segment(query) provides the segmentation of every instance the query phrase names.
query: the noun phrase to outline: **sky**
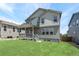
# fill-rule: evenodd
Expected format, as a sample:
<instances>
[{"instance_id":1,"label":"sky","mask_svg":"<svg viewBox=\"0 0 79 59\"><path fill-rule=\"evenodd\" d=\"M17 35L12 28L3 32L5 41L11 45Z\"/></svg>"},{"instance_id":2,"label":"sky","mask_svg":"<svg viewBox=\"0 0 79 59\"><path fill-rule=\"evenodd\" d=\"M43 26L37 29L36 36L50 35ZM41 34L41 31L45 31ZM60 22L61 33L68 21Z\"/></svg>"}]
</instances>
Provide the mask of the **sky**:
<instances>
[{"instance_id":1,"label":"sky","mask_svg":"<svg viewBox=\"0 0 79 59\"><path fill-rule=\"evenodd\" d=\"M60 21L60 33L64 34L67 33L68 27L68 25L72 16L72 14L79 11L79 4L75 3L76 4L70 3L0 3L0 19L3 20L16 23L17 24L21 24L25 22L25 18L26 20L28 16L29 17L33 12L39 8L51 9L54 10L61 11L62 13L62 15Z\"/></svg>"}]
</instances>

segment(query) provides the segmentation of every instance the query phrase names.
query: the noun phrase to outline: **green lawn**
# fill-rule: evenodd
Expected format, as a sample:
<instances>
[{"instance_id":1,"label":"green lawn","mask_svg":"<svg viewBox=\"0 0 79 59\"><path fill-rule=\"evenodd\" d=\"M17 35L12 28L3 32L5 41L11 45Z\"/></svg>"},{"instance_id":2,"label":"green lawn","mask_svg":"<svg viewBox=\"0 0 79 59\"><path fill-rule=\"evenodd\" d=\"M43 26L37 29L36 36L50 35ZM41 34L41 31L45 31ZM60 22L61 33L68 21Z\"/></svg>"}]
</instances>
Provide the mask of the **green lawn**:
<instances>
[{"instance_id":1,"label":"green lawn","mask_svg":"<svg viewBox=\"0 0 79 59\"><path fill-rule=\"evenodd\" d=\"M42 42L40 43L32 41L22 40L0 40L0 56L5 56L3 55L8 56L41 56L39 55L44 56L48 56L48 55L52 56L56 56L56 55L60 56L63 55L61 56L66 55L71 55L69 56L74 55L79 55L79 49L73 46L72 45L65 42L55 43L57 42Z\"/></svg>"}]
</instances>

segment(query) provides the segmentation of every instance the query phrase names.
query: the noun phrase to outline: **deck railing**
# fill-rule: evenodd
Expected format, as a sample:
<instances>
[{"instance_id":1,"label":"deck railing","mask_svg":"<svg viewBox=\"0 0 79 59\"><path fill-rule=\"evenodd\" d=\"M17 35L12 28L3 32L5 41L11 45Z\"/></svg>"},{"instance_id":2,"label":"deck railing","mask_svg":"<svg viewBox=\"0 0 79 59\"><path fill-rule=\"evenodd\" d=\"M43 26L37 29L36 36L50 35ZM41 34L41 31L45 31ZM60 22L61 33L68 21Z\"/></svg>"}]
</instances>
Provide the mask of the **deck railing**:
<instances>
[{"instance_id":1,"label":"deck railing","mask_svg":"<svg viewBox=\"0 0 79 59\"><path fill-rule=\"evenodd\" d=\"M34 39L38 39L39 37L39 35L38 34L34 35L30 34L24 34L26 33L22 34L18 34L20 35L20 38L25 38L25 39L29 38Z\"/></svg>"}]
</instances>

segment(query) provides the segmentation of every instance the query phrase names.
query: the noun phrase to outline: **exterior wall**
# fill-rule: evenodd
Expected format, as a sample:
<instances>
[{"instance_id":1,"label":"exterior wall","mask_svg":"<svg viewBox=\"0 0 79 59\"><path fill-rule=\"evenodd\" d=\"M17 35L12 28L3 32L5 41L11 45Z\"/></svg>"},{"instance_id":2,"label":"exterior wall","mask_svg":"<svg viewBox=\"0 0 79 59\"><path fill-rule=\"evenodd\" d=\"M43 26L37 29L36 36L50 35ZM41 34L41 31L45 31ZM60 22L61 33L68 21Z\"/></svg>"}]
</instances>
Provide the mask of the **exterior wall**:
<instances>
[{"instance_id":1,"label":"exterior wall","mask_svg":"<svg viewBox=\"0 0 79 59\"><path fill-rule=\"evenodd\" d=\"M42 27L49 26L53 26L60 25L60 15L56 13L46 12L48 13L45 13L42 17L41 15L40 20L38 18L39 16L38 17L36 16L40 14L39 13L35 16L35 14L33 17L37 17L31 21L31 22L33 25L37 25L37 21L38 23L38 19L39 21L40 22L39 26ZM57 18L57 22L54 22L54 16L58 17ZM41 23L42 19L44 19L44 24Z\"/></svg>"},{"instance_id":2,"label":"exterior wall","mask_svg":"<svg viewBox=\"0 0 79 59\"><path fill-rule=\"evenodd\" d=\"M55 13L47 12L46 14L41 17L40 23L40 27L47 26L53 26L60 25L60 19L59 14ZM54 16L58 17L57 18L57 22L54 22ZM44 24L41 23L42 19L42 18L46 19L44 20Z\"/></svg>"},{"instance_id":3,"label":"exterior wall","mask_svg":"<svg viewBox=\"0 0 79 59\"><path fill-rule=\"evenodd\" d=\"M40 29L41 34L39 36L40 38L44 38L55 39L60 39L60 37L59 26L55 27L57 26L53 27L54 26L50 27L44 27ZM45 32L45 34L44 35L41 33ZM46 34L46 32L49 32L49 34ZM50 34L50 32L53 32L53 34Z\"/></svg>"},{"instance_id":4,"label":"exterior wall","mask_svg":"<svg viewBox=\"0 0 79 59\"><path fill-rule=\"evenodd\" d=\"M73 41L75 41L79 43L79 13L75 14L74 14L73 18L69 26L68 35L69 36L73 37Z\"/></svg>"},{"instance_id":5,"label":"exterior wall","mask_svg":"<svg viewBox=\"0 0 79 59\"><path fill-rule=\"evenodd\" d=\"M31 23L36 26L37 26L38 18L36 18L32 20Z\"/></svg>"},{"instance_id":6,"label":"exterior wall","mask_svg":"<svg viewBox=\"0 0 79 59\"><path fill-rule=\"evenodd\" d=\"M37 11L35 14L32 14L32 16L29 19L31 19L32 18L32 20L30 21L28 20L28 23L32 23L32 25L37 25L37 26L40 29L38 32L40 38L45 38L45 39L60 39L60 14L56 12L53 11L43 11L43 10L39 10L39 11ZM48 35L43 35L41 34L42 33L42 31L53 31L53 33L56 33L51 35L49 33ZM54 18L57 17L57 22L54 21ZM44 19L44 23L42 23L42 19ZM37 24L39 23L39 26ZM38 20L40 20L38 21ZM34 18L35 17L35 18ZM40 17L40 18L39 17ZM40 31L40 32L39 32Z\"/></svg>"},{"instance_id":7,"label":"exterior wall","mask_svg":"<svg viewBox=\"0 0 79 59\"><path fill-rule=\"evenodd\" d=\"M15 38L19 36L19 34L16 27L15 28L15 32L13 32L13 26L9 27L7 24L6 27L7 25L6 29L8 30L4 31L4 27L2 27L6 25L2 25L1 28L1 38L7 38L9 36L13 36L11 37Z\"/></svg>"},{"instance_id":8,"label":"exterior wall","mask_svg":"<svg viewBox=\"0 0 79 59\"><path fill-rule=\"evenodd\" d=\"M39 10L39 11L35 13L35 14L30 17L31 18L38 17L42 15L44 13L46 13L42 10Z\"/></svg>"}]
</instances>

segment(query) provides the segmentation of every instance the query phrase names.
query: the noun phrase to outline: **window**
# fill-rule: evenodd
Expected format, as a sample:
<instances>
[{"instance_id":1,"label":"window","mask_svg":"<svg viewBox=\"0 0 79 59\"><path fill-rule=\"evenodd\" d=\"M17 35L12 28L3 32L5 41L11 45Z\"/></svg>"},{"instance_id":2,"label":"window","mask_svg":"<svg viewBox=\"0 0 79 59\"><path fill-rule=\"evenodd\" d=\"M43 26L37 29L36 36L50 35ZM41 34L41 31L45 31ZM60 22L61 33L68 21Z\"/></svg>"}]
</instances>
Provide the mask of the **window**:
<instances>
[{"instance_id":1,"label":"window","mask_svg":"<svg viewBox=\"0 0 79 59\"><path fill-rule=\"evenodd\" d=\"M44 18L42 18L41 21L42 24L44 24Z\"/></svg>"},{"instance_id":2,"label":"window","mask_svg":"<svg viewBox=\"0 0 79 59\"><path fill-rule=\"evenodd\" d=\"M6 26L4 26L4 31L6 31Z\"/></svg>"},{"instance_id":3,"label":"window","mask_svg":"<svg viewBox=\"0 0 79 59\"><path fill-rule=\"evenodd\" d=\"M78 22L78 18L76 22L77 24Z\"/></svg>"},{"instance_id":4,"label":"window","mask_svg":"<svg viewBox=\"0 0 79 59\"><path fill-rule=\"evenodd\" d=\"M50 35L53 35L53 32L51 30Z\"/></svg>"},{"instance_id":5,"label":"window","mask_svg":"<svg viewBox=\"0 0 79 59\"><path fill-rule=\"evenodd\" d=\"M78 24L77 25L78 27Z\"/></svg>"},{"instance_id":6,"label":"window","mask_svg":"<svg viewBox=\"0 0 79 59\"><path fill-rule=\"evenodd\" d=\"M45 32L42 32L42 35L45 35Z\"/></svg>"},{"instance_id":7,"label":"window","mask_svg":"<svg viewBox=\"0 0 79 59\"><path fill-rule=\"evenodd\" d=\"M19 32L21 32L21 28L20 27Z\"/></svg>"},{"instance_id":8,"label":"window","mask_svg":"<svg viewBox=\"0 0 79 59\"><path fill-rule=\"evenodd\" d=\"M57 16L54 16L54 22L57 22Z\"/></svg>"},{"instance_id":9,"label":"window","mask_svg":"<svg viewBox=\"0 0 79 59\"><path fill-rule=\"evenodd\" d=\"M76 24L78 27L78 20L77 18Z\"/></svg>"},{"instance_id":10,"label":"window","mask_svg":"<svg viewBox=\"0 0 79 59\"><path fill-rule=\"evenodd\" d=\"M21 32L21 28L19 29L18 27L17 32Z\"/></svg>"},{"instance_id":11,"label":"window","mask_svg":"<svg viewBox=\"0 0 79 59\"><path fill-rule=\"evenodd\" d=\"M13 32L15 32L15 27L13 27Z\"/></svg>"}]
</instances>

